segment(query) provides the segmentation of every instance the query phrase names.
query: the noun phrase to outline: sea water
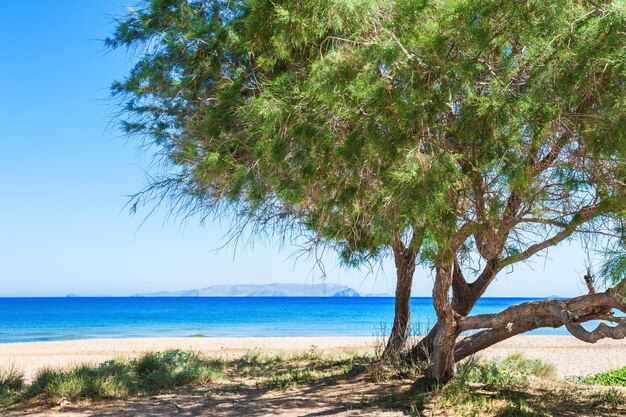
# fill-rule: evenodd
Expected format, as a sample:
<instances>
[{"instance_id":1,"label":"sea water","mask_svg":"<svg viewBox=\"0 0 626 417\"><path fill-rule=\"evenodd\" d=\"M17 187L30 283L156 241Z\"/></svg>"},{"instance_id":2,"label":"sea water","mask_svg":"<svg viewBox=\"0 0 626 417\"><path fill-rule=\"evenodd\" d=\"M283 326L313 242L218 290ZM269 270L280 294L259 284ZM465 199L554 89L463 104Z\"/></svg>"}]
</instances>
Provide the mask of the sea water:
<instances>
[{"instance_id":1,"label":"sea water","mask_svg":"<svg viewBox=\"0 0 626 417\"><path fill-rule=\"evenodd\" d=\"M390 297L361 297L355 298L307 297L162 297L81 298L0 298L0 343L83 339L90 338L149 337L266 337L289 336L380 336L389 333L393 321L394 299ZM436 321L431 298L411 298L411 309L413 333L423 335ZM524 298L482 298L471 314L496 313L511 305L532 300ZM530 334L567 334L566 329L538 329Z\"/></svg>"}]
</instances>

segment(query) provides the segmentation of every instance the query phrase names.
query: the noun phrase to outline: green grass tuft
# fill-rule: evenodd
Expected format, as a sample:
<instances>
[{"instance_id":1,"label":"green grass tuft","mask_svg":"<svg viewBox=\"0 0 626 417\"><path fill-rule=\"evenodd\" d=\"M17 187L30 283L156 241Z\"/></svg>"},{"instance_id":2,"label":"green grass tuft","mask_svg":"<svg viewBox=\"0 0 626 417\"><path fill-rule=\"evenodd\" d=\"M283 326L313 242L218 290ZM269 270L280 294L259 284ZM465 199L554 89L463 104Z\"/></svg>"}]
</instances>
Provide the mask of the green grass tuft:
<instances>
[{"instance_id":1,"label":"green grass tuft","mask_svg":"<svg viewBox=\"0 0 626 417\"><path fill-rule=\"evenodd\" d=\"M16 402L25 385L23 372L22 372L13 366L11 366L6 369L0 369L0 407L12 404Z\"/></svg>"},{"instance_id":2,"label":"green grass tuft","mask_svg":"<svg viewBox=\"0 0 626 417\"><path fill-rule=\"evenodd\" d=\"M461 362L457 366L458 373L456 378L444 384L435 383L416 390L413 396L407 401L410 410L415 410L414 415L420 415L426 409L436 413L470 416L477 415L496 415L504 417L533 416L546 416L551 415L538 411L536 405L532 406L522 394L526 390L533 385L533 379L548 380L555 378L555 371L554 367L537 360L525 358L518 354L503 359L483 360L478 357L473 357Z\"/></svg>"},{"instance_id":3,"label":"green grass tuft","mask_svg":"<svg viewBox=\"0 0 626 417\"><path fill-rule=\"evenodd\" d=\"M515 354L502 359L496 359L488 361L484 361L477 357L470 359L459 364L459 379L463 382L479 383L492 387L498 387L506 385L528 385L530 376L545 379L553 379L557 376L553 365L543 363L539 360L525 358L519 354Z\"/></svg>"},{"instance_id":4,"label":"green grass tuft","mask_svg":"<svg viewBox=\"0 0 626 417\"><path fill-rule=\"evenodd\" d=\"M161 353L153 353L145 355L132 363L134 365L140 387L145 391L150 392L175 387L188 386L194 384L203 384L208 382L218 376L220 372L212 366L212 362L205 359L196 353L177 350L172 350Z\"/></svg>"},{"instance_id":5,"label":"green grass tuft","mask_svg":"<svg viewBox=\"0 0 626 417\"><path fill-rule=\"evenodd\" d=\"M56 400L61 398L70 400L81 399L97 399L126 397L136 392L137 389L130 365L120 361L108 361L96 366L83 365L67 370L44 369L38 372L29 388L25 392L25 397L30 398L39 396Z\"/></svg>"},{"instance_id":6,"label":"green grass tuft","mask_svg":"<svg viewBox=\"0 0 626 417\"><path fill-rule=\"evenodd\" d=\"M582 380L582 383L587 384L595 385L618 386L626 386L626 367L621 368L597 374L589 377Z\"/></svg>"},{"instance_id":7,"label":"green grass tuft","mask_svg":"<svg viewBox=\"0 0 626 417\"><path fill-rule=\"evenodd\" d=\"M211 361L196 353L177 350L171 350L160 353L149 353L139 358L130 361L116 360L107 361L97 366L82 365L68 370L44 369L38 372L32 383L23 394L26 398L40 397L52 399L85 400L116 398L123 398L138 393L152 393L156 391L206 383L220 375L220 371L215 365L215 361Z\"/></svg>"},{"instance_id":8,"label":"green grass tuft","mask_svg":"<svg viewBox=\"0 0 626 417\"><path fill-rule=\"evenodd\" d=\"M301 385L309 385L313 383L315 379L314 371L307 369L302 370L298 369L294 369L272 375L266 378L263 385L264 385L270 388L274 388L285 389Z\"/></svg>"},{"instance_id":9,"label":"green grass tuft","mask_svg":"<svg viewBox=\"0 0 626 417\"><path fill-rule=\"evenodd\" d=\"M19 370L13 366L11 366L6 369L0 370L0 394L7 394L13 392L18 391L22 389L24 385L24 374Z\"/></svg>"},{"instance_id":10,"label":"green grass tuft","mask_svg":"<svg viewBox=\"0 0 626 417\"><path fill-rule=\"evenodd\" d=\"M283 364L285 361L284 355L265 355L257 350L253 350L246 353L240 358L236 360L234 364L238 374L247 377L261 376Z\"/></svg>"}]
</instances>

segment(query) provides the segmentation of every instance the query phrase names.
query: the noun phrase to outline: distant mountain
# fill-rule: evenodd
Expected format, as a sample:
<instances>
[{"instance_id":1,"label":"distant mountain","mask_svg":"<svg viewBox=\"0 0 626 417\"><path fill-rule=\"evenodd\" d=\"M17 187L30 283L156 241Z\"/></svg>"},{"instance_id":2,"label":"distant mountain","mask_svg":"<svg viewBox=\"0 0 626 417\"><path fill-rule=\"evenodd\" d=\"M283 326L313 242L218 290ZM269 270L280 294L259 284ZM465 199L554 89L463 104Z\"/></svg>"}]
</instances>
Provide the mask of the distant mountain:
<instances>
[{"instance_id":1,"label":"distant mountain","mask_svg":"<svg viewBox=\"0 0 626 417\"><path fill-rule=\"evenodd\" d=\"M337 292L332 295L334 297L360 297L361 295L359 292L351 288L344 288L346 289Z\"/></svg>"},{"instance_id":2,"label":"distant mountain","mask_svg":"<svg viewBox=\"0 0 626 417\"><path fill-rule=\"evenodd\" d=\"M361 295L358 291L346 286L334 284L276 284L256 285L252 284L230 285L216 285L205 288L171 292L165 291L150 293L136 294L135 297L360 297Z\"/></svg>"}]
</instances>

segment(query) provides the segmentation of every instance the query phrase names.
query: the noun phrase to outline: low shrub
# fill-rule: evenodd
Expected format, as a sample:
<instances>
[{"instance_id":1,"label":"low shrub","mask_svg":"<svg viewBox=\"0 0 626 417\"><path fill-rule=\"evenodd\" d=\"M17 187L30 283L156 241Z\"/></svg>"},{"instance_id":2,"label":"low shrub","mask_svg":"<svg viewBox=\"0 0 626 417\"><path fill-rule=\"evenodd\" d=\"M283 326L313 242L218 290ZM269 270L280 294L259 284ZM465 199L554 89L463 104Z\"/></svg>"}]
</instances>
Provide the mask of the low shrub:
<instances>
[{"instance_id":1,"label":"low shrub","mask_svg":"<svg viewBox=\"0 0 626 417\"><path fill-rule=\"evenodd\" d=\"M219 375L219 370L215 369L212 362L193 352L186 352L178 350L171 350L160 353L149 353L139 358L130 361L114 360L104 362L97 366L82 365L69 370L44 369L38 372L30 386L24 393L27 398L41 396L56 400L61 398L70 400L83 399L97 399L126 397L139 392L150 393L160 390L171 389L194 384L204 384Z\"/></svg>"},{"instance_id":2,"label":"low shrub","mask_svg":"<svg viewBox=\"0 0 626 417\"><path fill-rule=\"evenodd\" d=\"M477 357L470 359L459 364L459 379L465 382L471 382L478 383L493 387L507 385L527 385L531 376L546 379L554 379L556 374L554 366L544 363L539 360L525 358L519 354L515 354L502 359L496 359L485 361Z\"/></svg>"},{"instance_id":3,"label":"low shrub","mask_svg":"<svg viewBox=\"0 0 626 417\"><path fill-rule=\"evenodd\" d=\"M595 385L618 386L626 386L626 367L623 368L612 370L594 375L589 377L582 380L582 383L587 384Z\"/></svg>"},{"instance_id":4,"label":"low shrub","mask_svg":"<svg viewBox=\"0 0 626 417\"><path fill-rule=\"evenodd\" d=\"M219 374L218 370L211 366L211 362L205 359L196 353L177 350L171 350L161 353L150 353L136 360L131 363L134 367L139 385L146 391L151 392L162 389L185 386L195 384L204 384Z\"/></svg>"}]
</instances>

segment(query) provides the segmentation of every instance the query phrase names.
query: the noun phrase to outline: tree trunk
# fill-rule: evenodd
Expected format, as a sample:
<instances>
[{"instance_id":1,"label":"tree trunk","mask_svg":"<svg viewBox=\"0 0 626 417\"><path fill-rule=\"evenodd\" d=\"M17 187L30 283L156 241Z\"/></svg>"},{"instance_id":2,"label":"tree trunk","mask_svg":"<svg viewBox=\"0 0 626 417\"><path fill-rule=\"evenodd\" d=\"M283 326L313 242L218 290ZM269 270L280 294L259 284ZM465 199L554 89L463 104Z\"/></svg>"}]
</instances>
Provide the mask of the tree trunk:
<instances>
[{"instance_id":1,"label":"tree trunk","mask_svg":"<svg viewBox=\"0 0 626 417\"><path fill-rule=\"evenodd\" d=\"M454 268L459 265L453 264L438 268L433 295L433 300L438 320L437 324L430 332L422 350L429 365L427 376L438 381L448 381L454 374L454 363L510 337L543 327L558 327L563 326L575 337L584 342L593 343L603 338L620 339L626 338L626 317L615 316L613 310L626 313L626 279L601 293L597 293L593 286L589 285L589 294L568 299L558 300L551 299L534 301L513 305L498 313L469 316L458 312L454 302L449 301L450 288L454 287L455 273ZM580 324L593 320L599 320L618 324L614 327L601 322L594 330L587 330ZM465 293L465 306L475 303L474 297L479 291ZM456 343L459 333L478 329L478 332L468 336ZM493 279L485 274L485 281ZM468 311L460 307L462 312Z\"/></svg>"},{"instance_id":2,"label":"tree trunk","mask_svg":"<svg viewBox=\"0 0 626 417\"><path fill-rule=\"evenodd\" d=\"M405 247L401 241L396 241L392 246L396 268L397 279L397 283L395 295L395 310L394 321L391 334L385 348L383 355L387 356L395 354L404 348L408 339L410 323L410 297L413 277L416 265L416 251Z\"/></svg>"},{"instance_id":3,"label":"tree trunk","mask_svg":"<svg viewBox=\"0 0 626 417\"><path fill-rule=\"evenodd\" d=\"M453 279L452 286L453 290L452 305L453 310L459 315L464 316L468 315L494 278L500 270L496 260L490 260L481 274L474 282L468 285L463 277L459 265L455 262L453 274ZM430 354L433 350L434 339L438 329L438 323L436 323L426 336L412 350L411 355L414 361L428 361Z\"/></svg>"},{"instance_id":4,"label":"tree trunk","mask_svg":"<svg viewBox=\"0 0 626 417\"><path fill-rule=\"evenodd\" d=\"M433 292L433 302L438 319L437 326L433 340L433 349L428 353L430 354L427 372L427 378L443 382L447 381L454 377L455 369L454 347L457 336L456 321L450 300L450 291L452 284L454 269L454 263L450 263L440 267L437 267L436 276Z\"/></svg>"}]
</instances>

